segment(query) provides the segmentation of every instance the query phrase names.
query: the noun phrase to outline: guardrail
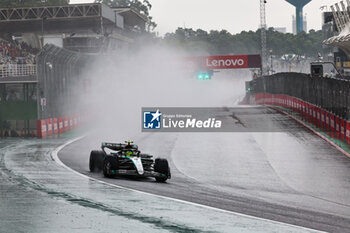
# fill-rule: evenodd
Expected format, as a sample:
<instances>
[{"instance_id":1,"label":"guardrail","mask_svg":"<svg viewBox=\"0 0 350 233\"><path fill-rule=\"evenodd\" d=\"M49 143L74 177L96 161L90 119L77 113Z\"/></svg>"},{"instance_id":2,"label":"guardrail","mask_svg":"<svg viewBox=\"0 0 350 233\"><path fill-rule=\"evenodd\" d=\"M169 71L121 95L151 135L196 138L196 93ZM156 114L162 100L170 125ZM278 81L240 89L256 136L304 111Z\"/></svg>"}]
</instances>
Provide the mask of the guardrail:
<instances>
[{"instance_id":1,"label":"guardrail","mask_svg":"<svg viewBox=\"0 0 350 233\"><path fill-rule=\"evenodd\" d=\"M28 76L37 74L36 64L1 64L0 67L0 78L11 77Z\"/></svg>"},{"instance_id":2,"label":"guardrail","mask_svg":"<svg viewBox=\"0 0 350 233\"><path fill-rule=\"evenodd\" d=\"M273 94L264 92L266 93L255 93L253 99L255 104L260 105L272 105L285 108L295 112L299 115L300 119L313 125L328 134L333 138L335 138L345 142L350 146L350 121L342 118L331 112L326 110L321 107L303 100L299 98L283 94Z\"/></svg>"},{"instance_id":3,"label":"guardrail","mask_svg":"<svg viewBox=\"0 0 350 233\"><path fill-rule=\"evenodd\" d=\"M250 85L254 93L259 93L282 94L298 98L309 103L313 104L334 114L346 120L350 120L350 80L337 79L333 78L315 77L306 74L296 73L279 73L274 75L262 77L250 82Z\"/></svg>"}]
</instances>

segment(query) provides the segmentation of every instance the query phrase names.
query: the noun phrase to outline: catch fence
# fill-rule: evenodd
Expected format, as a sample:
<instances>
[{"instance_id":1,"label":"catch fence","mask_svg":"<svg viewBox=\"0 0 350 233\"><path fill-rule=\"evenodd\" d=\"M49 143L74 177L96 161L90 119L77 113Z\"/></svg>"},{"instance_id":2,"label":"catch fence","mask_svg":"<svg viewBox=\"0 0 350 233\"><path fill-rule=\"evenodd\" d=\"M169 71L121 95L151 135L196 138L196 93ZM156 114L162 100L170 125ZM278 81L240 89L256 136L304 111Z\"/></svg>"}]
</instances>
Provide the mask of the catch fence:
<instances>
[{"instance_id":1,"label":"catch fence","mask_svg":"<svg viewBox=\"0 0 350 233\"><path fill-rule=\"evenodd\" d=\"M335 78L313 77L307 74L297 73L279 73L274 75L262 77L252 81L250 84L254 93L259 93L282 94L298 98L324 109L346 120L350 120L350 81Z\"/></svg>"}]
</instances>

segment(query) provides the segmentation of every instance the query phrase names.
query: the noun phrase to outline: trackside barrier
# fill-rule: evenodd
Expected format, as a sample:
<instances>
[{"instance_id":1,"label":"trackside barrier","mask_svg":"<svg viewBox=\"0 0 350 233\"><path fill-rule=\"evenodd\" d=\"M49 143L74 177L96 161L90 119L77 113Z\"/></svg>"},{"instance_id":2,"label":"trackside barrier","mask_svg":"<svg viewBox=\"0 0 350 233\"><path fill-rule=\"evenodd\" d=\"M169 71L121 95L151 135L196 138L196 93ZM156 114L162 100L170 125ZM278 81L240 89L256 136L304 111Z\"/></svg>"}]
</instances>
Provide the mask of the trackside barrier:
<instances>
[{"instance_id":1,"label":"trackside barrier","mask_svg":"<svg viewBox=\"0 0 350 233\"><path fill-rule=\"evenodd\" d=\"M311 107L309 103L305 103L305 113L306 121L311 122L311 113L310 115L311 110L310 107Z\"/></svg>"},{"instance_id":2,"label":"trackside barrier","mask_svg":"<svg viewBox=\"0 0 350 233\"><path fill-rule=\"evenodd\" d=\"M335 136L334 131L335 133L335 117L334 115L330 113L329 115L330 119L330 134L333 138Z\"/></svg>"},{"instance_id":3,"label":"trackside barrier","mask_svg":"<svg viewBox=\"0 0 350 233\"><path fill-rule=\"evenodd\" d=\"M293 111L297 111L297 99L293 97L292 98L292 109Z\"/></svg>"},{"instance_id":4,"label":"trackside barrier","mask_svg":"<svg viewBox=\"0 0 350 233\"><path fill-rule=\"evenodd\" d=\"M350 122L348 121L345 122L346 134L345 132L346 136L346 141L349 145L350 143Z\"/></svg>"},{"instance_id":5,"label":"trackside barrier","mask_svg":"<svg viewBox=\"0 0 350 233\"><path fill-rule=\"evenodd\" d=\"M270 104L270 99L269 94L266 93L264 97L264 104Z\"/></svg>"},{"instance_id":6,"label":"trackside barrier","mask_svg":"<svg viewBox=\"0 0 350 233\"><path fill-rule=\"evenodd\" d=\"M327 132L331 137L339 139L345 142L350 145L350 121L347 121L317 106L304 101L298 98L292 97L286 95L265 93L256 93L255 96L255 104L262 105L266 104L269 105L273 105L285 107L293 110L299 113L303 120L309 122L319 128Z\"/></svg>"},{"instance_id":7,"label":"trackside barrier","mask_svg":"<svg viewBox=\"0 0 350 233\"><path fill-rule=\"evenodd\" d=\"M313 124L314 124L314 105L310 104L309 105L309 122Z\"/></svg>"},{"instance_id":8,"label":"trackside barrier","mask_svg":"<svg viewBox=\"0 0 350 233\"><path fill-rule=\"evenodd\" d=\"M73 118L73 124L74 126L72 127L77 128L78 128L78 119L75 115Z\"/></svg>"},{"instance_id":9,"label":"trackside barrier","mask_svg":"<svg viewBox=\"0 0 350 233\"><path fill-rule=\"evenodd\" d=\"M340 139L340 120L337 116L333 117L335 118L335 137L338 139Z\"/></svg>"},{"instance_id":10,"label":"trackside barrier","mask_svg":"<svg viewBox=\"0 0 350 233\"><path fill-rule=\"evenodd\" d=\"M64 117L63 119L64 127L64 132L68 132L69 130L69 123L68 118Z\"/></svg>"},{"instance_id":11,"label":"trackside barrier","mask_svg":"<svg viewBox=\"0 0 350 233\"><path fill-rule=\"evenodd\" d=\"M46 120L38 120L37 123L37 137L39 138L43 138L47 137L47 131Z\"/></svg>"},{"instance_id":12,"label":"trackside barrier","mask_svg":"<svg viewBox=\"0 0 350 233\"><path fill-rule=\"evenodd\" d=\"M73 128L74 122L73 117L69 117L68 120L69 118L69 130L73 130Z\"/></svg>"},{"instance_id":13,"label":"trackside barrier","mask_svg":"<svg viewBox=\"0 0 350 233\"><path fill-rule=\"evenodd\" d=\"M326 132L330 132L330 121L329 114L326 110L325 113L325 128Z\"/></svg>"},{"instance_id":14,"label":"trackside barrier","mask_svg":"<svg viewBox=\"0 0 350 233\"><path fill-rule=\"evenodd\" d=\"M297 100L298 104L297 102L298 106L298 112L302 114L302 101L299 99Z\"/></svg>"},{"instance_id":15,"label":"trackside barrier","mask_svg":"<svg viewBox=\"0 0 350 233\"><path fill-rule=\"evenodd\" d=\"M52 119L50 118L46 120L47 122L47 134L48 136L52 136L53 132L52 121Z\"/></svg>"},{"instance_id":16,"label":"trackside barrier","mask_svg":"<svg viewBox=\"0 0 350 233\"><path fill-rule=\"evenodd\" d=\"M76 116L72 116L74 117L69 117L51 118L39 120L37 122L37 130L36 134L31 136L35 136L35 135L39 138L45 138L49 136L61 134L80 127L83 121L83 118ZM24 132L20 132L20 136L24 135ZM34 134L34 130L30 133Z\"/></svg>"},{"instance_id":17,"label":"trackside barrier","mask_svg":"<svg viewBox=\"0 0 350 233\"><path fill-rule=\"evenodd\" d=\"M64 132L64 127L63 118L59 118L58 121L58 133L61 134Z\"/></svg>"},{"instance_id":18,"label":"trackside barrier","mask_svg":"<svg viewBox=\"0 0 350 233\"><path fill-rule=\"evenodd\" d=\"M312 107L313 111L313 117L312 115L313 123L314 125L318 126L317 111L318 107L313 105L313 109Z\"/></svg>"},{"instance_id":19,"label":"trackside barrier","mask_svg":"<svg viewBox=\"0 0 350 233\"><path fill-rule=\"evenodd\" d=\"M340 119L340 139L343 141L345 141L345 132L346 130L345 125L345 121L342 119Z\"/></svg>"},{"instance_id":20,"label":"trackside barrier","mask_svg":"<svg viewBox=\"0 0 350 233\"><path fill-rule=\"evenodd\" d=\"M323 129L324 131L325 127L326 117L325 110L321 109L321 129Z\"/></svg>"},{"instance_id":21,"label":"trackside barrier","mask_svg":"<svg viewBox=\"0 0 350 233\"><path fill-rule=\"evenodd\" d=\"M58 119L57 118L53 118L53 134L56 135L58 134Z\"/></svg>"},{"instance_id":22,"label":"trackside barrier","mask_svg":"<svg viewBox=\"0 0 350 233\"><path fill-rule=\"evenodd\" d=\"M286 106L285 103L285 99L283 95L280 95L280 106L285 107Z\"/></svg>"},{"instance_id":23,"label":"trackside barrier","mask_svg":"<svg viewBox=\"0 0 350 233\"><path fill-rule=\"evenodd\" d=\"M313 108L312 104L307 104L308 106L308 122L311 123L313 122Z\"/></svg>"},{"instance_id":24,"label":"trackside barrier","mask_svg":"<svg viewBox=\"0 0 350 233\"><path fill-rule=\"evenodd\" d=\"M306 110L306 104L303 100L301 103L302 109L301 110L303 119L306 120L306 115L307 117Z\"/></svg>"},{"instance_id":25,"label":"trackside barrier","mask_svg":"<svg viewBox=\"0 0 350 233\"><path fill-rule=\"evenodd\" d=\"M84 122L83 123L83 118L80 116L77 117L78 127L81 128Z\"/></svg>"},{"instance_id":26,"label":"trackside barrier","mask_svg":"<svg viewBox=\"0 0 350 233\"><path fill-rule=\"evenodd\" d=\"M321 125L321 109L318 107L317 106L316 113L316 117L317 127L319 128L323 127Z\"/></svg>"},{"instance_id":27,"label":"trackside barrier","mask_svg":"<svg viewBox=\"0 0 350 233\"><path fill-rule=\"evenodd\" d=\"M308 107L306 102L302 102L303 108L302 113L303 111L304 120L307 121L308 119Z\"/></svg>"}]
</instances>

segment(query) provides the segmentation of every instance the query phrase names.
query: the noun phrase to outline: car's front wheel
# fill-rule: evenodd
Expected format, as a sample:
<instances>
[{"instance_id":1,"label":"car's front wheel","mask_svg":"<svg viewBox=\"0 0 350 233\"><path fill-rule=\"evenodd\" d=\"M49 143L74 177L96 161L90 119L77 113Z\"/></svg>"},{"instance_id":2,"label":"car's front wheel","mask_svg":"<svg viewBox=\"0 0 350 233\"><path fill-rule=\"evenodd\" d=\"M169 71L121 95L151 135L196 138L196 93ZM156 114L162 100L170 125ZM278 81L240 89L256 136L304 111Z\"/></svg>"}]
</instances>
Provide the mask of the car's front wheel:
<instances>
[{"instance_id":1,"label":"car's front wheel","mask_svg":"<svg viewBox=\"0 0 350 233\"><path fill-rule=\"evenodd\" d=\"M164 182L168 179L170 179L171 175L170 168L167 159L166 159L159 158L155 159L154 167L154 171L160 173L161 176L155 178L157 182Z\"/></svg>"}]
</instances>

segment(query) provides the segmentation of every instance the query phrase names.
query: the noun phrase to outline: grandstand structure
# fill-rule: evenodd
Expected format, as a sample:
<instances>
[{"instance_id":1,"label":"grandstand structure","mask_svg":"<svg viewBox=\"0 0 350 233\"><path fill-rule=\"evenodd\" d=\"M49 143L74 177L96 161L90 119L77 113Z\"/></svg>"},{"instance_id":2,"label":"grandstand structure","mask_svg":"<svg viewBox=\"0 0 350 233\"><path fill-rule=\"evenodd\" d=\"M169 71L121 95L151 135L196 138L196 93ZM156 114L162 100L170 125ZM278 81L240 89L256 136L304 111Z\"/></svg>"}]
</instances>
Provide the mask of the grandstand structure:
<instances>
[{"instance_id":1,"label":"grandstand structure","mask_svg":"<svg viewBox=\"0 0 350 233\"><path fill-rule=\"evenodd\" d=\"M77 51L88 52L97 52L103 47L107 47L111 49L117 49L127 45L128 43L132 43L134 37L143 32L148 19L145 16L130 8L111 8L101 3L92 3L90 4L73 4L62 6L20 7L22 8L6 8L0 9L0 37L5 38L10 38L14 36L22 39L34 47L41 48L47 43L52 43L60 47L66 48Z\"/></svg>"},{"instance_id":2,"label":"grandstand structure","mask_svg":"<svg viewBox=\"0 0 350 233\"><path fill-rule=\"evenodd\" d=\"M112 50L126 50L141 36L145 33L148 18L132 8L111 8L101 3L92 3L88 4L72 4L61 6L51 6L4 8L0 9L0 136L36 135L37 121L54 113L57 118L61 114L68 114L56 109L56 100L66 103L72 102L70 97L74 94L74 90L70 90L69 84L82 81L80 68L89 54L103 53ZM58 96L69 96L65 99L59 99Z\"/></svg>"},{"instance_id":3,"label":"grandstand structure","mask_svg":"<svg viewBox=\"0 0 350 233\"><path fill-rule=\"evenodd\" d=\"M334 61L337 67L341 72L345 76L350 76L350 11L349 13L350 5L350 0L346 0L346 4L342 1L332 6L331 7L333 18L333 29L336 34L330 38L326 39L323 43L328 46L335 46L341 50L334 53ZM345 53L345 56L340 55Z\"/></svg>"}]
</instances>

